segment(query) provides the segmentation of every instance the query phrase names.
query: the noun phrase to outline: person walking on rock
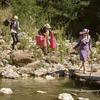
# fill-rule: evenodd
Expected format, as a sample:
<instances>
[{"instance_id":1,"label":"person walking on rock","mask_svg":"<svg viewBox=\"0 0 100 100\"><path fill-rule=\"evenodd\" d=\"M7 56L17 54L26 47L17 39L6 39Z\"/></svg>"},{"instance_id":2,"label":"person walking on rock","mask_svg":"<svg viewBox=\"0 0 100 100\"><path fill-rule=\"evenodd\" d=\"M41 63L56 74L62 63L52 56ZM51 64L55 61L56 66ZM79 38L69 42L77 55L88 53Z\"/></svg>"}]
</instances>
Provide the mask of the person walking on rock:
<instances>
[{"instance_id":1,"label":"person walking on rock","mask_svg":"<svg viewBox=\"0 0 100 100\"><path fill-rule=\"evenodd\" d=\"M18 35L18 30L20 29L19 26L18 16L13 16L13 17L10 21L10 28L11 34L13 41L12 45L12 49L15 49L15 45L19 42Z\"/></svg>"},{"instance_id":2,"label":"person walking on rock","mask_svg":"<svg viewBox=\"0 0 100 100\"><path fill-rule=\"evenodd\" d=\"M83 29L83 31L79 33L80 36L79 41L75 47L73 48L75 49L79 48L80 59L82 62L82 64L80 68L79 67L79 71L82 67L83 69L83 73L85 73L86 69L85 70L86 64L86 60L87 62L90 54L91 48L91 39L89 33L89 29Z\"/></svg>"}]
</instances>

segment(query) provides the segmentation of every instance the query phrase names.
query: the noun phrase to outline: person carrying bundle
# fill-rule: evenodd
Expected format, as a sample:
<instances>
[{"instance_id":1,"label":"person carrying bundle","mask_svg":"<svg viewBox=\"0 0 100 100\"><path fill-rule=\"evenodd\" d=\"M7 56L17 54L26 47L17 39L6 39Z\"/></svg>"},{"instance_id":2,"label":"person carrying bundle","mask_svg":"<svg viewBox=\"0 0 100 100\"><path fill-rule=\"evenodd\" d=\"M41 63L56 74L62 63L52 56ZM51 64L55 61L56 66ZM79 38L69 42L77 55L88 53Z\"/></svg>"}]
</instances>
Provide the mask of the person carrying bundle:
<instances>
[{"instance_id":1,"label":"person carrying bundle","mask_svg":"<svg viewBox=\"0 0 100 100\"><path fill-rule=\"evenodd\" d=\"M49 24L45 24L43 28L42 28L38 31L38 35L36 37L36 44L43 50L44 54L47 54L48 50L48 47L55 49L57 47L56 43L56 39L55 39L53 31L51 31L51 26Z\"/></svg>"}]
</instances>

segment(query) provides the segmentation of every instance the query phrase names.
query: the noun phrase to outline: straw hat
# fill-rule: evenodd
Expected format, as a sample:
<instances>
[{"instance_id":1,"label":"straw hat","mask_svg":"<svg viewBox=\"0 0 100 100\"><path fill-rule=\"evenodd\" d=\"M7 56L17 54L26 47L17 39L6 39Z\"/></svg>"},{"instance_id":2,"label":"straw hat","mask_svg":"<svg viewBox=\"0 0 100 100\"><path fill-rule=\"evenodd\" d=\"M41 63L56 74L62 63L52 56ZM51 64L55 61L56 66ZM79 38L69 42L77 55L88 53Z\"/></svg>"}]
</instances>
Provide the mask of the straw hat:
<instances>
[{"instance_id":1,"label":"straw hat","mask_svg":"<svg viewBox=\"0 0 100 100\"><path fill-rule=\"evenodd\" d=\"M88 34L90 30L85 28L86 29L82 29L84 30L79 33L80 35L84 34Z\"/></svg>"},{"instance_id":2,"label":"straw hat","mask_svg":"<svg viewBox=\"0 0 100 100\"><path fill-rule=\"evenodd\" d=\"M49 29L52 27L48 24L46 24L43 26Z\"/></svg>"},{"instance_id":3,"label":"straw hat","mask_svg":"<svg viewBox=\"0 0 100 100\"><path fill-rule=\"evenodd\" d=\"M17 17L15 14L14 19L18 20L18 15Z\"/></svg>"}]
</instances>

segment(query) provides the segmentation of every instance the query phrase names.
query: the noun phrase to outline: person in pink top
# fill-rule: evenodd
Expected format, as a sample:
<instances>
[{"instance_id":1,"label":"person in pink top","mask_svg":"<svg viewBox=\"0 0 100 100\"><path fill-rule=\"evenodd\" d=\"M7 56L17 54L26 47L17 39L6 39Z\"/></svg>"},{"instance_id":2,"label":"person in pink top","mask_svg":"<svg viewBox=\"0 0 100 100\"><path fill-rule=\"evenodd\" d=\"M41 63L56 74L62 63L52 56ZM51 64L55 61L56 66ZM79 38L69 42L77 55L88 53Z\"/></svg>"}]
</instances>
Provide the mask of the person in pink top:
<instances>
[{"instance_id":1,"label":"person in pink top","mask_svg":"<svg viewBox=\"0 0 100 100\"><path fill-rule=\"evenodd\" d=\"M79 33L80 37L78 42L76 46L73 48L75 49L79 48L80 59L82 62L82 64L80 68L79 67L79 71L82 67L83 69L83 73L85 73L86 69L85 71L86 64L86 60L87 62L91 51L91 39L89 33L89 29L83 29L83 31Z\"/></svg>"},{"instance_id":2,"label":"person in pink top","mask_svg":"<svg viewBox=\"0 0 100 100\"><path fill-rule=\"evenodd\" d=\"M43 50L44 54L47 54L48 50L49 47L54 49L55 47L56 49L56 39L55 39L53 31L51 31L51 26L49 24L45 24L43 28L42 28L38 31L38 35L36 37L36 44Z\"/></svg>"}]
</instances>

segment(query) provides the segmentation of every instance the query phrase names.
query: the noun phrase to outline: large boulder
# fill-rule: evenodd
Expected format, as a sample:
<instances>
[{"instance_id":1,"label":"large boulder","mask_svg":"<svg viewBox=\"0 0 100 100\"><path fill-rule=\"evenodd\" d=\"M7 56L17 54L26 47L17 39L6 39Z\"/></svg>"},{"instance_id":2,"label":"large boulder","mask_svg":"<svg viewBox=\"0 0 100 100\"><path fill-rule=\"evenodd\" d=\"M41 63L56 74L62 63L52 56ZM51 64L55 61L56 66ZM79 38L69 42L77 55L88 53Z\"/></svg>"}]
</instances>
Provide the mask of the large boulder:
<instances>
[{"instance_id":1,"label":"large boulder","mask_svg":"<svg viewBox=\"0 0 100 100\"><path fill-rule=\"evenodd\" d=\"M13 51L11 54L11 58L13 62L14 63L21 66L21 65L31 63L33 61L32 56L32 54L30 54L27 52L20 50L16 51Z\"/></svg>"}]
</instances>

